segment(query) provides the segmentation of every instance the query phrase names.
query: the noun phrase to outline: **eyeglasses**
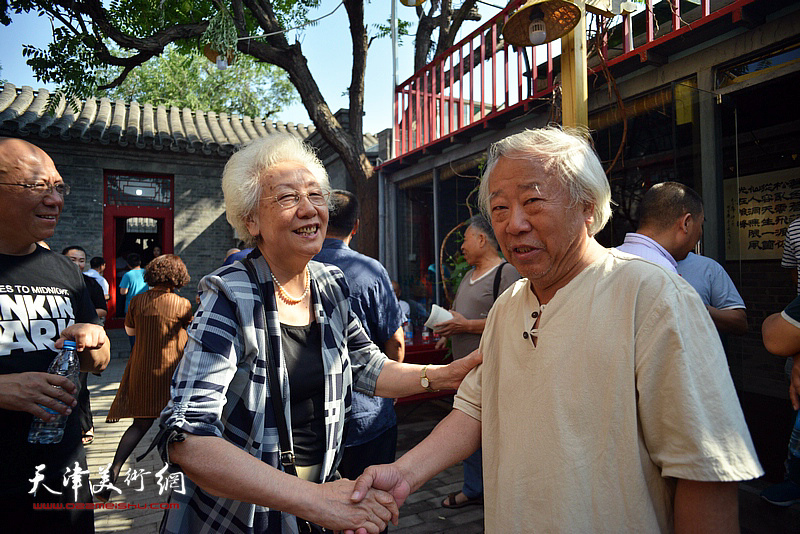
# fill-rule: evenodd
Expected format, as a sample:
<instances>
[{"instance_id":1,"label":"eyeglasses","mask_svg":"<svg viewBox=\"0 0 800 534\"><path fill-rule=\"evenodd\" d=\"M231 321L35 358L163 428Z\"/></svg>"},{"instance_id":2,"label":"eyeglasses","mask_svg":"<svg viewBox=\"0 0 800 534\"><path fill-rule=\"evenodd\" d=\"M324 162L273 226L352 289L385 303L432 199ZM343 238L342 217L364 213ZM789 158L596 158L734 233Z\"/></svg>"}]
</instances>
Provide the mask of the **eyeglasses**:
<instances>
[{"instance_id":1,"label":"eyeglasses","mask_svg":"<svg viewBox=\"0 0 800 534\"><path fill-rule=\"evenodd\" d=\"M331 193L327 191L316 190L302 193L298 191L287 192L265 198L268 200L274 200L277 204L283 208L292 208L298 204L304 195L308 199L310 203L316 206L322 206L327 205Z\"/></svg>"},{"instance_id":2,"label":"eyeglasses","mask_svg":"<svg viewBox=\"0 0 800 534\"><path fill-rule=\"evenodd\" d=\"M33 184L25 183L0 183L0 185L7 186L12 186L23 187L24 189L32 191L40 195L53 194L54 192L63 198L69 194L70 188L68 184L62 182L54 184L45 182L38 182Z\"/></svg>"}]
</instances>

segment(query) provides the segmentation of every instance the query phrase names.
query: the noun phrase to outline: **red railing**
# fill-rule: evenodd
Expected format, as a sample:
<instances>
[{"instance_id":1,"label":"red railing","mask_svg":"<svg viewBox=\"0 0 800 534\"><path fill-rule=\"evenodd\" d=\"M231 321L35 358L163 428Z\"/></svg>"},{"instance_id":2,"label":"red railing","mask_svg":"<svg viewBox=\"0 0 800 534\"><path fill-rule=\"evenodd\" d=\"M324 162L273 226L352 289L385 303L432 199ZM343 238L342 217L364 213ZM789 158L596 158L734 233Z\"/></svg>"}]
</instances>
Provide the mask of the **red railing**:
<instances>
[{"instance_id":1,"label":"red railing","mask_svg":"<svg viewBox=\"0 0 800 534\"><path fill-rule=\"evenodd\" d=\"M423 151L442 140L487 123L512 111L525 111L540 99L548 97L554 88L554 66L553 43L532 47L517 48L504 43L501 34L503 24L525 0L513 0L502 11L395 88L395 159L417 151ZM610 66L638 55L645 61L648 49L731 12L735 21L740 19L743 6L756 0L714 0L698 0L683 4L694 7L681 14L680 0L646 0L646 10L635 14L615 17L611 22L611 36L604 39L603 50ZM592 31L604 23L602 19L586 26ZM596 65L589 70L600 69Z\"/></svg>"}]
</instances>

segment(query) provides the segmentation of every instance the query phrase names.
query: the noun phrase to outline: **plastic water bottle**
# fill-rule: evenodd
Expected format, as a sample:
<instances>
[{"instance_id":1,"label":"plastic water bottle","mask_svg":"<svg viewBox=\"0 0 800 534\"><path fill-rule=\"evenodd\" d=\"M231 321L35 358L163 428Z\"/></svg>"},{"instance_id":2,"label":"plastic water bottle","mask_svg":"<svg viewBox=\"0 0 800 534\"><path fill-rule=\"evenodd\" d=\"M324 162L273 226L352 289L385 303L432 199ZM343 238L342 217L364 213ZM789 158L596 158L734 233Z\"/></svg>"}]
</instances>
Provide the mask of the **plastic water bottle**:
<instances>
[{"instance_id":1,"label":"plastic water bottle","mask_svg":"<svg viewBox=\"0 0 800 534\"><path fill-rule=\"evenodd\" d=\"M47 407L39 405L50 414L56 415L55 419L48 423L35 416L28 435L28 443L49 444L59 443L62 439L68 415L63 415ZM76 352L76 345L74 341L65 341L61 350L48 368L48 373L64 376L71 380L79 390L80 386L79 376L80 368L79 362ZM73 396L78 397L77 389Z\"/></svg>"},{"instance_id":2,"label":"plastic water bottle","mask_svg":"<svg viewBox=\"0 0 800 534\"><path fill-rule=\"evenodd\" d=\"M427 328L423 328L422 335L422 342L423 344L430 343L431 341L431 330Z\"/></svg>"},{"instance_id":3,"label":"plastic water bottle","mask_svg":"<svg viewBox=\"0 0 800 534\"><path fill-rule=\"evenodd\" d=\"M413 345L413 328L408 321L404 326L404 330L405 346Z\"/></svg>"}]
</instances>

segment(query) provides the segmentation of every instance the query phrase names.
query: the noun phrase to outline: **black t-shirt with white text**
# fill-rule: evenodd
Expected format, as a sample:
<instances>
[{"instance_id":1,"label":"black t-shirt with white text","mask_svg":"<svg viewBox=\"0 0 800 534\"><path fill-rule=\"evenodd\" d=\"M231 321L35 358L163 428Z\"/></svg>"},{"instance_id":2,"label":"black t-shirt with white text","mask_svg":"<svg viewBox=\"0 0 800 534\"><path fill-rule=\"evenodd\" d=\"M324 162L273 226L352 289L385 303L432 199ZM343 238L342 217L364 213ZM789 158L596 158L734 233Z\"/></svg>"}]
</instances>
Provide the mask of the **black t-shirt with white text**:
<instances>
[{"instance_id":1,"label":"black t-shirt with white text","mask_svg":"<svg viewBox=\"0 0 800 534\"><path fill-rule=\"evenodd\" d=\"M54 344L62 330L76 322L100 324L81 273L69 259L38 246L33 253L22 256L0 255L0 374L31 372L45 372L57 353ZM79 422L75 411L69 417L62 442L52 445L32 445L27 442L27 436L33 417L30 413L0 409L0 447L4 452L4 459L0 461L0 496L24 494L31 490L36 465L44 463L46 467L43 473L48 480L55 480L62 476L66 467L73 467L78 456L83 456Z\"/></svg>"}]
</instances>

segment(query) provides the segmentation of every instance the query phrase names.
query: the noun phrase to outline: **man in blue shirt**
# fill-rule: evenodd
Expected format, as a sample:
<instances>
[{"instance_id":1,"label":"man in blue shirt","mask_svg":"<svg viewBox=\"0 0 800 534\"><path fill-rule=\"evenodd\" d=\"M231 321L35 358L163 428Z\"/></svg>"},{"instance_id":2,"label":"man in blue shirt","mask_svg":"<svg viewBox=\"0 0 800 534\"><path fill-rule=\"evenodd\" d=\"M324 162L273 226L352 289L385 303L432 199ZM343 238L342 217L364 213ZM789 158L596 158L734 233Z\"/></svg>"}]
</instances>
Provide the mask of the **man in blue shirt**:
<instances>
[{"instance_id":1,"label":"man in blue shirt","mask_svg":"<svg viewBox=\"0 0 800 534\"><path fill-rule=\"evenodd\" d=\"M126 296L125 305L125 312L127 313L131 299L136 295L149 289L149 287L144 280L144 269L141 268L141 257L136 253L132 253L127 256L126 260L130 268L130 270L124 274L119 284L120 290L120 294Z\"/></svg>"},{"instance_id":2,"label":"man in blue shirt","mask_svg":"<svg viewBox=\"0 0 800 534\"><path fill-rule=\"evenodd\" d=\"M130 253L126 258L130 270L123 275L119 285L121 295L125 296L125 313L127 313L131 299L136 295L149 289L149 287L144 280L144 269L141 268L141 259L138 253ZM132 349L135 341L135 336L128 336Z\"/></svg>"},{"instance_id":3,"label":"man in blue shirt","mask_svg":"<svg viewBox=\"0 0 800 534\"><path fill-rule=\"evenodd\" d=\"M690 252L685 259L677 262L677 271L698 293L706 306L717 329L720 333L741 335L747 331L747 324L746 307L743 300L730 277L722 266L713 259Z\"/></svg>"},{"instance_id":4,"label":"man in blue shirt","mask_svg":"<svg viewBox=\"0 0 800 534\"><path fill-rule=\"evenodd\" d=\"M390 358L402 362L404 354L403 315L386 270L378 261L352 250L348 245L358 229L358 201L351 192L336 189L332 194L328 227L322 250L314 259L321 262L335 265L345 273L350 290L349 301L354 312L358 316L371 340ZM347 479L355 479L370 465L394 462L396 449L397 425L392 399L370 397L354 391L349 429L346 437L345 450L338 472Z\"/></svg>"}]
</instances>

